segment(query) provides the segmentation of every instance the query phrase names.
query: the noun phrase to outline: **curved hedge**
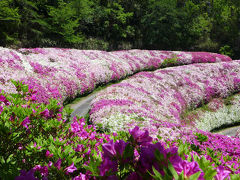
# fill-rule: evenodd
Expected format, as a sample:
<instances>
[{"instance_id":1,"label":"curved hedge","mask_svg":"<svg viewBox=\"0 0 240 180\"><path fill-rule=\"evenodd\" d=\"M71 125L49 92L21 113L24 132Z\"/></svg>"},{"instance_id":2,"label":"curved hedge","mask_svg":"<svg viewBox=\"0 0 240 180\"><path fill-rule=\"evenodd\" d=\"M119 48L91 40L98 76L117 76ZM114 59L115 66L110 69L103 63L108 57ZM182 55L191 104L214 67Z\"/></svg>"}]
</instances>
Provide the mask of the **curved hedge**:
<instances>
[{"instance_id":1,"label":"curved hedge","mask_svg":"<svg viewBox=\"0 0 240 180\"><path fill-rule=\"evenodd\" d=\"M190 121L183 121L182 114L188 110L196 108L216 97L226 98L232 93L240 91L240 61L223 62L210 64L196 64L160 69L153 72L141 72L122 82L114 85L99 93L93 101L90 113L90 120L96 124L100 123L104 128L108 128L114 131L119 130L123 130L134 127L136 125L141 126L151 132L157 132L162 129L159 129L156 124L163 122L168 122L178 124L184 124L198 128L199 122L194 118ZM200 128L210 130L217 127L215 125L207 124L211 127L202 127ZM226 122L220 121L219 120L218 127Z\"/></svg>"},{"instance_id":2,"label":"curved hedge","mask_svg":"<svg viewBox=\"0 0 240 180\"><path fill-rule=\"evenodd\" d=\"M232 61L229 57L213 53L197 52L182 52L160 51L136 50L109 52L93 50L60 49L58 48L45 48L25 49L15 50L4 48L0 48L0 72L1 70L0 78L1 82L0 89L4 90L7 92L16 92L13 85L10 83L10 79L18 80L22 80L32 88L36 89L38 92L37 101L47 103L49 98L58 98L61 103L68 99L72 99L79 95L92 91L97 85L120 79L142 70L155 69L168 66L196 63L202 62L203 63L209 62Z\"/></svg>"}]
</instances>

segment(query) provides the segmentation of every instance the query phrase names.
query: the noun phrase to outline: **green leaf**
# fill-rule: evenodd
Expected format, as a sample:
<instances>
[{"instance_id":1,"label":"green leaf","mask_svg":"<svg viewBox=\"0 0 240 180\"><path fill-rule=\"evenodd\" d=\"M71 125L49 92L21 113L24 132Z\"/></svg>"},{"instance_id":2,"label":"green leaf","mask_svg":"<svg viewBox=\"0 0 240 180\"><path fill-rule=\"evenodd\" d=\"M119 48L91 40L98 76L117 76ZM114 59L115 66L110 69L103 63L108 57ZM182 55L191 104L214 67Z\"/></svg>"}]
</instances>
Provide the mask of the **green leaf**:
<instances>
[{"instance_id":1,"label":"green leaf","mask_svg":"<svg viewBox=\"0 0 240 180\"><path fill-rule=\"evenodd\" d=\"M197 180L201 173L201 171L198 172L194 174L189 177L189 180Z\"/></svg>"},{"instance_id":2,"label":"green leaf","mask_svg":"<svg viewBox=\"0 0 240 180\"><path fill-rule=\"evenodd\" d=\"M126 145L128 146L125 147L125 149L123 153L123 157L124 159L131 158L133 157L134 153L134 148L130 143Z\"/></svg>"},{"instance_id":3,"label":"green leaf","mask_svg":"<svg viewBox=\"0 0 240 180\"><path fill-rule=\"evenodd\" d=\"M233 180L239 180L240 178L240 174L233 174L235 175L230 175L230 179Z\"/></svg>"},{"instance_id":4,"label":"green leaf","mask_svg":"<svg viewBox=\"0 0 240 180\"><path fill-rule=\"evenodd\" d=\"M171 164L169 161L168 168L172 174L175 180L178 180L179 178L177 173L172 164Z\"/></svg>"},{"instance_id":5,"label":"green leaf","mask_svg":"<svg viewBox=\"0 0 240 180\"><path fill-rule=\"evenodd\" d=\"M152 168L154 175L153 175L148 171L149 174L156 180L163 180L163 178L161 174L154 168L154 165Z\"/></svg>"}]
</instances>

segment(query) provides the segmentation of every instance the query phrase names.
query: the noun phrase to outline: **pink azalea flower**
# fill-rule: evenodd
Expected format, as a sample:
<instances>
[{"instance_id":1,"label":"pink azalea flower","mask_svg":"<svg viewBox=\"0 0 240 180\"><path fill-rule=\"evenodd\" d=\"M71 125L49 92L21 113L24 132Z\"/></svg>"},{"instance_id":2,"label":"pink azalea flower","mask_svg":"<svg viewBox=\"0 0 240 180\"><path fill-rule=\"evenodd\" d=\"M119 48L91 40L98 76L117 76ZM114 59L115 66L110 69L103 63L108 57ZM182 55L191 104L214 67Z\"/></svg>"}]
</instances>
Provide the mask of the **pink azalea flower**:
<instances>
[{"instance_id":1,"label":"pink azalea flower","mask_svg":"<svg viewBox=\"0 0 240 180\"><path fill-rule=\"evenodd\" d=\"M88 180L89 178L84 174L80 173L79 176L74 177L73 180Z\"/></svg>"},{"instance_id":2,"label":"pink azalea flower","mask_svg":"<svg viewBox=\"0 0 240 180\"><path fill-rule=\"evenodd\" d=\"M6 106L10 105L10 103L6 98L5 96L1 95L0 96L0 102L2 102L6 105L8 105Z\"/></svg>"},{"instance_id":3,"label":"pink azalea flower","mask_svg":"<svg viewBox=\"0 0 240 180\"><path fill-rule=\"evenodd\" d=\"M30 98L31 101L36 101L37 97L36 93L35 95L34 93Z\"/></svg>"},{"instance_id":4,"label":"pink azalea flower","mask_svg":"<svg viewBox=\"0 0 240 180\"><path fill-rule=\"evenodd\" d=\"M122 156L124 151L127 144L127 143L122 140L119 140L114 143L112 139L109 143L106 143L102 145L103 153L104 153L104 157L111 159L117 156Z\"/></svg>"},{"instance_id":5,"label":"pink azalea flower","mask_svg":"<svg viewBox=\"0 0 240 180\"><path fill-rule=\"evenodd\" d=\"M183 161L174 162L174 164L173 165L178 174L181 174L183 170L184 176L185 178L189 177L194 174L200 171L202 171L199 167L198 163L194 161L195 162L189 162L185 160L181 160ZM204 173L202 172L199 177L198 179L200 180L204 180L203 175L204 177Z\"/></svg>"},{"instance_id":6,"label":"pink azalea flower","mask_svg":"<svg viewBox=\"0 0 240 180\"><path fill-rule=\"evenodd\" d=\"M62 114L58 113L57 116L57 120L60 121L62 120Z\"/></svg>"},{"instance_id":7,"label":"pink azalea flower","mask_svg":"<svg viewBox=\"0 0 240 180\"><path fill-rule=\"evenodd\" d=\"M224 180L228 179L229 180L230 178L229 174L231 174L231 171L227 170L225 170L223 166L219 166L217 169L217 174L214 178L217 180Z\"/></svg>"},{"instance_id":8,"label":"pink azalea flower","mask_svg":"<svg viewBox=\"0 0 240 180\"><path fill-rule=\"evenodd\" d=\"M66 174L72 173L78 169L74 166L74 163L72 163L69 167L65 168L64 172L65 170L66 172Z\"/></svg>"},{"instance_id":9,"label":"pink azalea flower","mask_svg":"<svg viewBox=\"0 0 240 180\"><path fill-rule=\"evenodd\" d=\"M146 145L152 142L152 137L149 136L149 132L147 130L145 131L141 131L139 127L137 125L134 129L130 130L129 131L129 132L132 136L137 144L142 145Z\"/></svg>"},{"instance_id":10,"label":"pink azalea flower","mask_svg":"<svg viewBox=\"0 0 240 180\"><path fill-rule=\"evenodd\" d=\"M134 180L139 179L137 180L142 180L142 177L137 174L136 172L132 172L127 178L126 180Z\"/></svg>"},{"instance_id":11,"label":"pink azalea flower","mask_svg":"<svg viewBox=\"0 0 240 180\"><path fill-rule=\"evenodd\" d=\"M80 130L81 126L77 123L79 122L73 122L71 125L71 131L74 133L76 133L80 131L81 129Z\"/></svg>"},{"instance_id":12,"label":"pink azalea flower","mask_svg":"<svg viewBox=\"0 0 240 180\"><path fill-rule=\"evenodd\" d=\"M46 166L37 165L33 168L35 171L39 171L42 176L47 176L48 174L48 167Z\"/></svg>"},{"instance_id":13,"label":"pink azalea flower","mask_svg":"<svg viewBox=\"0 0 240 180\"><path fill-rule=\"evenodd\" d=\"M28 125L30 124L30 120L29 117L27 117L22 121L21 125L27 128L28 130Z\"/></svg>"},{"instance_id":14,"label":"pink azalea flower","mask_svg":"<svg viewBox=\"0 0 240 180\"><path fill-rule=\"evenodd\" d=\"M29 170L27 173L25 170L21 170L20 172L20 176L16 177L15 180L27 180L25 179L30 180L38 180L38 179L34 177L35 170L33 169Z\"/></svg>"},{"instance_id":15,"label":"pink azalea flower","mask_svg":"<svg viewBox=\"0 0 240 180\"><path fill-rule=\"evenodd\" d=\"M110 159L106 158L105 158L99 168L100 172L100 176L104 176L106 172L108 172L110 170L113 172L117 172L117 169L118 165L117 161L111 161Z\"/></svg>"},{"instance_id":16,"label":"pink azalea flower","mask_svg":"<svg viewBox=\"0 0 240 180\"><path fill-rule=\"evenodd\" d=\"M54 165L59 171L61 169L61 165L62 161L60 157Z\"/></svg>"},{"instance_id":17,"label":"pink azalea flower","mask_svg":"<svg viewBox=\"0 0 240 180\"><path fill-rule=\"evenodd\" d=\"M49 150L47 150L45 156L50 158L51 156L52 158L53 154L51 154Z\"/></svg>"},{"instance_id":18,"label":"pink azalea flower","mask_svg":"<svg viewBox=\"0 0 240 180\"><path fill-rule=\"evenodd\" d=\"M50 110L46 109L39 114L46 118L49 118L50 116L49 111Z\"/></svg>"},{"instance_id":19,"label":"pink azalea flower","mask_svg":"<svg viewBox=\"0 0 240 180\"><path fill-rule=\"evenodd\" d=\"M51 167L53 163L50 161L49 160L48 167Z\"/></svg>"},{"instance_id":20,"label":"pink azalea flower","mask_svg":"<svg viewBox=\"0 0 240 180\"><path fill-rule=\"evenodd\" d=\"M2 113L3 109L2 105L1 107L0 105L0 115Z\"/></svg>"},{"instance_id":21,"label":"pink azalea flower","mask_svg":"<svg viewBox=\"0 0 240 180\"><path fill-rule=\"evenodd\" d=\"M32 109L32 113L35 114L36 112L36 110L34 109Z\"/></svg>"}]
</instances>

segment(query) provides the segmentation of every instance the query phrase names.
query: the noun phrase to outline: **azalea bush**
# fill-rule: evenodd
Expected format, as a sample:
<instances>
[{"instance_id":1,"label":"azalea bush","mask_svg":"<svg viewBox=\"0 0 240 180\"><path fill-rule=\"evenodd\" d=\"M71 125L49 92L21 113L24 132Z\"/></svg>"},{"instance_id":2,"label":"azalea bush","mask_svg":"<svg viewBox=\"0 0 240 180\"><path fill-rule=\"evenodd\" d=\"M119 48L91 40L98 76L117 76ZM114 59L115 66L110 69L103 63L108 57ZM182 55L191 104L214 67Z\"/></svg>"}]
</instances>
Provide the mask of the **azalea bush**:
<instances>
[{"instance_id":1,"label":"azalea bush","mask_svg":"<svg viewBox=\"0 0 240 180\"><path fill-rule=\"evenodd\" d=\"M90 156L97 156L102 143L109 141L110 135L97 133L95 128L91 125L87 125L84 119L78 118L75 117L70 123L69 115L71 111L60 106L60 105L56 100L52 99L49 104L45 104L36 102L36 91L28 88L28 86L21 82L13 81L17 90L17 94L7 94L2 92L0 96L0 133L1 137L0 142L0 175L1 179L12 179L21 172L21 175L33 176L40 178L45 178L45 177L57 179L70 178L70 174L78 169L77 173L84 169L84 164L89 160Z\"/></svg>"},{"instance_id":2,"label":"azalea bush","mask_svg":"<svg viewBox=\"0 0 240 180\"><path fill-rule=\"evenodd\" d=\"M59 103L68 102L76 97L87 93L93 91L95 87L113 81L120 80L137 72L145 70L155 70L161 67L173 66L196 63L206 63L223 62L233 61L227 56L213 53L201 52L187 52L147 50L129 50L109 52L94 50L60 49L62 48L45 48L23 49L16 50L0 47L0 90L10 93L16 93L16 90L10 81L11 79L24 81L24 83L37 90L37 101L47 103L50 98L58 99Z\"/></svg>"},{"instance_id":3,"label":"azalea bush","mask_svg":"<svg viewBox=\"0 0 240 180\"><path fill-rule=\"evenodd\" d=\"M184 66L171 67L150 72L140 72L134 75L130 78L108 87L100 92L92 101L90 113L90 120L96 124L101 124L102 127L112 131L125 130L136 126L140 126L150 131L152 135L164 130L158 127L162 122L169 122L177 124L186 125L191 127L209 131L226 123L230 124L238 121L239 112L238 103L232 108L232 112L225 113L225 117L234 112L234 118L228 118L228 121L222 116L212 120L209 118L204 121L194 116L188 119L182 117L187 111L191 111L199 107L203 106L207 103L213 101L214 98L227 98L232 94L240 91L240 61L236 60L228 62L197 64L192 64ZM171 138L173 134L169 133L166 138ZM221 109L226 111L227 108ZM218 103L220 107L222 104Z\"/></svg>"},{"instance_id":4,"label":"azalea bush","mask_svg":"<svg viewBox=\"0 0 240 180\"><path fill-rule=\"evenodd\" d=\"M237 174L239 167L234 159L228 158L235 162L235 166L230 169L225 163L220 164L216 162L217 157L213 155L219 151L212 149L212 156L208 156L204 154L203 142L207 142L208 137L201 133L192 135L188 135L188 141L162 141L160 136L154 139L150 136L148 131L142 131L138 126L126 132L111 133L101 132L83 118L77 118L69 119L70 110L64 108L54 99L50 100L49 104L45 104L36 102L36 91L30 88L22 82L16 81L12 81L18 92L10 95L2 91L0 95L0 133L1 137L0 142L0 179L7 179L83 179L168 179L203 179L239 178ZM194 139L198 140L193 143L189 140Z\"/></svg>"}]
</instances>

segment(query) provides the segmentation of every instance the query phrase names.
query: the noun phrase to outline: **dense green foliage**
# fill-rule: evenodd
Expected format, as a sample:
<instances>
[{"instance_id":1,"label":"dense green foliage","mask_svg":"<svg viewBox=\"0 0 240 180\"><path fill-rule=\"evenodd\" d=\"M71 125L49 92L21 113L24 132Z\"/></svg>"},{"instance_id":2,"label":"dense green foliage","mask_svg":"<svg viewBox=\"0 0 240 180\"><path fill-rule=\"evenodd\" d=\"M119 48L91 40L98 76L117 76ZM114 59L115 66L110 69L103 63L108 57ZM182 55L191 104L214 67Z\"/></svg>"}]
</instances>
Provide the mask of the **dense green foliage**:
<instances>
[{"instance_id":1,"label":"dense green foliage","mask_svg":"<svg viewBox=\"0 0 240 180\"><path fill-rule=\"evenodd\" d=\"M25 47L63 47L83 49L98 49L109 50L139 48L140 49L163 49L201 51L211 51L226 54L236 59L240 58L239 48L240 48L240 0L137 0L67 0L40 0L36 1L32 0L0 0L0 46Z\"/></svg>"}]
</instances>

